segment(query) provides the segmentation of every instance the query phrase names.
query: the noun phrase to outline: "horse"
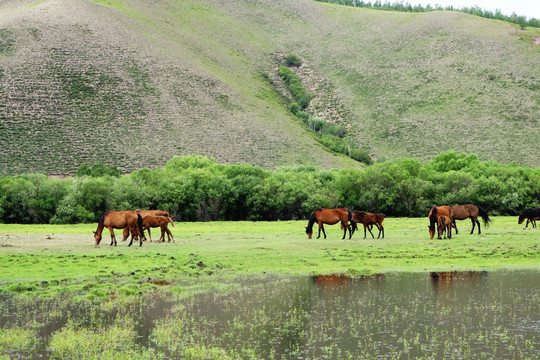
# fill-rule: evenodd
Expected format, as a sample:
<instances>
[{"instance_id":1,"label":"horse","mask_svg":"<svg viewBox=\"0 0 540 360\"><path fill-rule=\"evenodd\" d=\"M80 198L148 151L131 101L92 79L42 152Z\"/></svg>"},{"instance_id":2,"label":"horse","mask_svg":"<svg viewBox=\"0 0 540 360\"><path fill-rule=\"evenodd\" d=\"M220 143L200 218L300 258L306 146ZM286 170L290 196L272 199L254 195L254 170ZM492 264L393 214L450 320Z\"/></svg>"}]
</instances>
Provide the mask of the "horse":
<instances>
[{"instance_id":1,"label":"horse","mask_svg":"<svg viewBox=\"0 0 540 360\"><path fill-rule=\"evenodd\" d=\"M174 222L167 211L161 210L144 210L139 209L135 210L136 213L141 215L143 219L147 216L161 216L166 217L173 227L174 227ZM129 236L130 231L126 228L123 233L123 237L122 241L126 241L126 240ZM150 242L151 240L150 228L145 228L148 232L150 238ZM147 240L143 232L143 241Z\"/></svg>"},{"instance_id":2,"label":"horse","mask_svg":"<svg viewBox=\"0 0 540 360\"><path fill-rule=\"evenodd\" d=\"M318 231L318 235L317 239L319 239L321 231L322 230L324 235L324 239L326 239L326 234L324 228L324 224L333 225L340 222L344 232L342 239L344 239L346 234L347 230L349 230L349 240L352 236L352 235L356 229L356 223L352 219L352 213L346 209L342 208L330 209L326 209L320 208L315 211L311 215L306 228L306 234L308 235L308 239L312 239L313 226L316 221L319 227ZM352 223L349 226L349 220Z\"/></svg>"},{"instance_id":3,"label":"horse","mask_svg":"<svg viewBox=\"0 0 540 360\"><path fill-rule=\"evenodd\" d=\"M102 239L102 233L104 228L109 229L111 236L111 247L113 244L117 246L115 235L113 229L121 229L128 228L132 235L131 240L128 246L132 245L134 239L139 238L140 246L142 246L143 231L142 226L143 220L141 216L133 211L107 211L99 221L97 229L94 233L95 242L97 247Z\"/></svg>"},{"instance_id":4,"label":"horse","mask_svg":"<svg viewBox=\"0 0 540 360\"><path fill-rule=\"evenodd\" d=\"M429 212L428 217L430 224L428 227L430 236L430 239L433 239L435 232L435 226L438 225L438 218L443 215L447 216L453 220L454 215L452 209L448 206L444 205L442 206L433 206ZM441 236L439 234L438 239L441 239ZM451 238L451 234L449 234L448 238Z\"/></svg>"},{"instance_id":5,"label":"horse","mask_svg":"<svg viewBox=\"0 0 540 360\"><path fill-rule=\"evenodd\" d=\"M161 234L160 238L157 242L165 242L165 234L166 232L169 243L172 239L175 244L174 238L171 232L168 228L169 218L164 216L157 216L147 215L142 219L143 231L148 229L149 238L152 243L150 228L154 228L159 227L161 230ZM125 241L129 235L129 228L124 228L123 236Z\"/></svg>"},{"instance_id":6,"label":"horse","mask_svg":"<svg viewBox=\"0 0 540 360\"><path fill-rule=\"evenodd\" d=\"M527 219L527 222L525 227L528 227L529 222L531 222L533 228L536 227L536 220L540 220L540 208L531 208L524 210L519 216L518 220L518 224L522 224L525 219Z\"/></svg>"},{"instance_id":7,"label":"horse","mask_svg":"<svg viewBox=\"0 0 540 360\"><path fill-rule=\"evenodd\" d=\"M141 215L143 219L147 216L165 216L174 228L174 222L173 220L167 211L161 210L144 210L138 209L134 211ZM148 228L147 228L149 236L151 241L150 229ZM124 242L128 235L126 235L124 230L124 238L123 240ZM143 237L143 240L146 241L146 237Z\"/></svg>"},{"instance_id":8,"label":"horse","mask_svg":"<svg viewBox=\"0 0 540 360\"><path fill-rule=\"evenodd\" d=\"M446 235L445 230L448 234L448 238L451 238L452 220L449 216L445 215L442 215L438 217L438 236L439 240L441 238L443 233L445 233L444 239L445 238L446 240Z\"/></svg>"},{"instance_id":9,"label":"horse","mask_svg":"<svg viewBox=\"0 0 540 360\"><path fill-rule=\"evenodd\" d=\"M472 228L470 234L473 234L475 226L476 224L478 227L478 234L481 234L480 222L478 220L478 216L481 216L484 222L485 227L489 226L490 219L486 211L480 207L470 204L463 205L452 205L450 206L454 214L452 223L457 235L458 231L455 221L458 220L464 220L470 217L472 224Z\"/></svg>"},{"instance_id":10,"label":"horse","mask_svg":"<svg viewBox=\"0 0 540 360\"><path fill-rule=\"evenodd\" d=\"M382 231L382 237L384 240L384 228L382 224L385 218L385 215L381 213L369 213L362 211L354 211L352 216L352 220L356 223L362 223L364 226L364 240L366 237L366 227L374 240L374 236L371 230L374 224L379 229L378 240L380 237Z\"/></svg>"}]
</instances>

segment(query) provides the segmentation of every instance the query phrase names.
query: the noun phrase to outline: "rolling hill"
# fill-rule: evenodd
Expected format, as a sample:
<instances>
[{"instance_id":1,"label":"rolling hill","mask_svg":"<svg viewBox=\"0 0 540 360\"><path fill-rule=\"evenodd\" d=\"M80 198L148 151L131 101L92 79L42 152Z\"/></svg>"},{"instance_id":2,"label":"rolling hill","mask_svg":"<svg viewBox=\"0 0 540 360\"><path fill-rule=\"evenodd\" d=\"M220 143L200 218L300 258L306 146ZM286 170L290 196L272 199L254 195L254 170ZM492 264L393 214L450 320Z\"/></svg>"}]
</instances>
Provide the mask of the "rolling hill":
<instances>
[{"instance_id":1,"label":"rolling hill","mask_svg":"<svg viewBox=\"0 0 540 360\"><path fill-rule=\"evenodd\" d=\"M510 24L455 12L401 13L337 6L305 0L163 0L52 0L5 2L0 3L0 174L39 172L51 174L71 174L81 165L102 161L127 171L164 165L172 156L195 153L210 156L223 163L247 163L269 168L293 165L315 165L324 169L362 165L344 156L335 154L323 146L316 135L287 109L291 96L276 72L286 55L295 54L302 58L302 66L294 69L313 96L307 112L348 129L348 136L378 160L406 157L428 159L445 150L476 153L483 160L491 159L536 167L540 165L536 152L540 135L540 33L538 29L521 30Z\"/></svg>"}]
</instances>

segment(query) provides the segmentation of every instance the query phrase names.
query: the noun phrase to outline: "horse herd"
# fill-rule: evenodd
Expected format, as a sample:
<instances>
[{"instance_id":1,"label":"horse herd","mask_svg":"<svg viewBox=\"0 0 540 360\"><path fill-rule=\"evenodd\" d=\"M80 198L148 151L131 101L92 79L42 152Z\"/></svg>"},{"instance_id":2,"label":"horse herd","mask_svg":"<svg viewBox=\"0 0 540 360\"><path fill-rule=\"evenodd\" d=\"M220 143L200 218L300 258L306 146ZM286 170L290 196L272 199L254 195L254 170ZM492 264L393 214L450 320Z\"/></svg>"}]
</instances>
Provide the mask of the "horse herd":
<instances>
[{"instance_id":1,"label":"horse herd","mask_svg":"<svg viewBox=\"0 0 540 360\"><path fill-rule=\"evenodd\" d=\"M172 233L168 228L169 221L173 227L175 224L167 211L159 210L137 210L133 211L107 211L102 217L98 223L97 229L94 233L95 244L98 246L102 238L102 231L106 228L110 231L111 237L111 245L117 245L114 229L123 229L123 242L127 239L131 232L131 240L128 246L131 246L134 240L139 240L141 247L143 240L147 241L143 231L147 229L150 241L152 241L150 228L158 226L161 230L160 242L164 242L166 233L169 242L174 240Z\"/></svg>"},{"instance_id":2,"label":"horse herd","mask_svg":"<svg viewBox=\"0 0 540 360\"><path fill-rule=\"evenodd\" d=\"M147 241L143 230L147 230L151 242L150 228L158 226L161 230L160 242L164 242L166 233L169 242L174 240L172 233L168 228L169 223L174 226L173 220L167 211L159 210L139 210L132 211L107 211L100 220L97 229L94 233L95 243L97 247L102 239L102 233L105 228L109 229L111 236L111 245L117 245L114 229L123 229L123 242L127 239L131 232L131 240L128 246L132 245L133 241L138 239L141 247L143 241ZM374 239L372 229L375 225L379 231L378 238L384 238L384 231L383 222L386 216L381 213L371 213L363 211L350 211L344 208L325 209L319 208L310 215L306 231L308 239L312 238L314 223L318 224L318 239L322 231L326 240L326 234L323 224L332 225L339 223L344 231L342 239L344 239L349 230L349 240L358 228L357 223L363 223L365 240L367 230ZM478 217L482 218L486 227L491 220L486 211L481 207L471 204L439 206L433 206L428 214L430 240L434 237L436 230L439 239L452 237L452 227L458 235L456 220L471 219L472 227L470 234L473 234L476 226L478 227L478 234L482 233ZM526 228L530 222L536 228L536 220L540 220L540 208L531 208L524 211L519 215L518 224L522 224L527 219Z\"/></svg>"}]
</instances>

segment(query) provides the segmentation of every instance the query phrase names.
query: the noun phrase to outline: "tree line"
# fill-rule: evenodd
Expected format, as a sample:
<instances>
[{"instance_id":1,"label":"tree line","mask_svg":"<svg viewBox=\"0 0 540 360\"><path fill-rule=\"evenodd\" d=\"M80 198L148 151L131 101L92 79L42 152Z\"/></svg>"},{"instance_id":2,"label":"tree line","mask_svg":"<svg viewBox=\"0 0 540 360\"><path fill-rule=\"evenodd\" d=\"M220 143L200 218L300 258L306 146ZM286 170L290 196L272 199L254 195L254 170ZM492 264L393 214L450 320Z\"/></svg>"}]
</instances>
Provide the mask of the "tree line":
<instances>
[{"instance_id":1,"label":"tree line","mask_svg":"<svg viewBox=\"0 0 540 360\"><path fill-rule=\"evenodd\" d=\"M373 164L363 169L320 170L312 166L291 167L269 170L249 165L226 165L217 163L214 159L198 155L174 157L162 168L150 169L146 168L121 176L113 167L99 166L83 166L75 177L50 178L43 174L30 174L0 177L0 223L52 223L63 224L97 222L106 210L162 209L169 211L176 221L185 221L306 219L317 208L343 207L405 217L427 216L432 205L473 203L484 208L492 215L518 215L524 208L540 206L540 168L535 169L491 161L481 162L477 156L446 152L425 163L409 158Z\"/></svg>"},{"instance_id":2,"label":"tree line","mask_svg":"<svg viewBox=\"0 0 540 360\"><path fill-rule=\"evenodd\" d=\"M455 8L451 5L444 7L440 5L432 6L428 4L425 7L420 4L416 5L411 5L410 3L396 2L392 3L388 2L383 2L379 0L373 2L357 0L317 0L315 1L358 7L381 10L405 12L420 12L443 11L458 11L486 18L505 21L516 24L523 28L527 26L540 28L540 20L535 18L530 18L528 21L526 16L513 13L510 15L505 15L499 10L494 11L484 10L477 6L469 7Z\"/></svg>"}]
</instances>

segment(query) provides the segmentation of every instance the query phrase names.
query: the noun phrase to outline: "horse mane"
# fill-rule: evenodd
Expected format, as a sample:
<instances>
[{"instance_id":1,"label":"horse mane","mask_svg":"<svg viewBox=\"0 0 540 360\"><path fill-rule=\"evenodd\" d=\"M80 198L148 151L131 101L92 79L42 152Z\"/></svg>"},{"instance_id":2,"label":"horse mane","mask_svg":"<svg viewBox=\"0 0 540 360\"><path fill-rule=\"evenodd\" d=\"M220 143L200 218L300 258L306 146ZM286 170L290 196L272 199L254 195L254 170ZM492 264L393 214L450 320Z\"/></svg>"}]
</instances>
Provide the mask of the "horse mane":
<instances>
[{"instance_id":1,"label":"horse mane","mask_svg":"<svg viewBox=\"0 0 540 360\"><path fill-rule=\"evenodd\" d=\"M434 229L436 224L437 224L437 215L438 211L436 206L433 206L430 211L428 217L430 221L430 229Z\"/></svg>"},{"instance_id":2,"label":"horse mane","mask_svg":"<svg viewBox=\"0 0 540 360\"><path fill-rule=\"evenodd\" d=\"M311 214L308 224L306 228L306 233L312 232L312 230L315 220L315 213L318 211L323 210L320 208L316 210Z\"/></svg>"},{"instance_id":3,"label":"horse mane","mask_svg":"<svg viewBox=\"0 0 540 360\"><path fill-rule=\"evenodd\" d=\"M98 223L98 225L103 223L104 221L105 216L109 214L112 211L110 210L109 210L105 212L101 218Z\"/></svg>"}]
</instances>

